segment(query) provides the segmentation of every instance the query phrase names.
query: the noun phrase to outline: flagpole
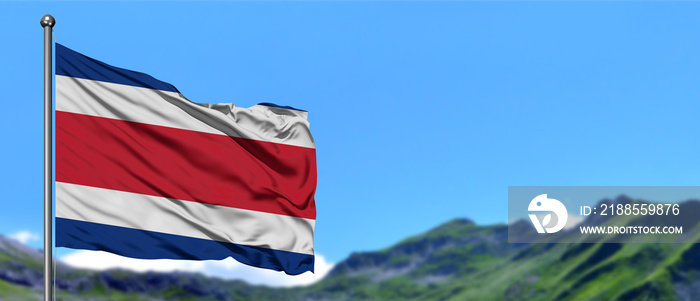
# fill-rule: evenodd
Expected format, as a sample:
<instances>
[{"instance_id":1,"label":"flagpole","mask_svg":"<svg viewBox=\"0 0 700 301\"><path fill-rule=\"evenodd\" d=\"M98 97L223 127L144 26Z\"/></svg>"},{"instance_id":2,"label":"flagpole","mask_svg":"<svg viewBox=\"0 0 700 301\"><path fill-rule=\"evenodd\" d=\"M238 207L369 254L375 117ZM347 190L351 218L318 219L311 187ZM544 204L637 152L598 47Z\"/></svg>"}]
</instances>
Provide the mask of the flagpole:
<instances>
[{"instance_id":1,"label":"flagpole","mask_svg":"<svg viewBox=\"0 0 700 301\"><path fill-rule=\"evenodd\" d=\"M44 29L44 301L51 301L53 294L53 262L52 253L53 249L52 236L52 219L53 215L52 208L52 45L52 29L55 24L55 20L49 13L41 18L40 24Z\"/></svg>"}]
</instances>

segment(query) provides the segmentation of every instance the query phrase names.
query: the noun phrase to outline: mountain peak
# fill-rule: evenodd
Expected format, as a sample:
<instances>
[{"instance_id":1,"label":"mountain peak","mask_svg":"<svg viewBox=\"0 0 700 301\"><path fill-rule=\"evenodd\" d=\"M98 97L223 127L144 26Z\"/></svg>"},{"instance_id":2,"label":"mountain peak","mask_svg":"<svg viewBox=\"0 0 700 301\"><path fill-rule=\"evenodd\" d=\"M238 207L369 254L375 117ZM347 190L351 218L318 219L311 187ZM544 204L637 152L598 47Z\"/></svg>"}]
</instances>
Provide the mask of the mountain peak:
<instances>
[{"instance_id":1,"label":"mountain peak","mask_svg":"<svg viewBox=\"0 0 700 301\"><path fill-rule=\"evenodd\" d=\"M4 236L0 233L0 252L5 253L11 256L16 257L29 257L33 259L43 259L43 251L37 250L30 247L14 239Z\"/></svg>"},{"instance_id":2,"label":"mountain peak","mask_svg":"<svg viewBox=\"0 0 700 301\"><path fill-rule=\"evenodd\" d=\"M470 226L476 226L476 223L471 220L467 218L456 218L452 220L442 224L435 228L431 230L429 232L441 230L449 228L459 227Z\"/></svg>"},{"instance_id":3,"label":"mountain peak","mask_svg":"<svg viewBox=\"0 0 700 301\"><path fill-rule=\"evenodd\" d=\"M621 194L615 198L614 202L617 204L627 204L632 202L634 200L628 196L624 194Z\"/></svg>"},{"instance_id":4,"label":"mountain peak","mask_svg":"<svg viewBox=\"0 0 700 301\"><path fill-rule=\"evenodd\" d=\"M613 199L607 198L605 198L597 202L596 205L598 207L603 204L607 205L616 204L629 204L634 202L634 200L630 197L625 194L621 194L619 195Z\"/></svg>"}]
</instances>

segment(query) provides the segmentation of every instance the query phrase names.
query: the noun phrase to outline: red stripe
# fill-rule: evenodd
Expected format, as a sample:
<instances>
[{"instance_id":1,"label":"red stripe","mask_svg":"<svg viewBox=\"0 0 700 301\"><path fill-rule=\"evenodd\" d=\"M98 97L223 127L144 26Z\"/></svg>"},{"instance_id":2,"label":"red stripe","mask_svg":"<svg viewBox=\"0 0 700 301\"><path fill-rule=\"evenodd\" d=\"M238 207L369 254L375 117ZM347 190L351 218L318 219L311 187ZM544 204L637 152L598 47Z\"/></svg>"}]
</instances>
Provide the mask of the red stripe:
<instances>
[{"instance_id":1,"label":"red stripe","mask_svg":"<svg viewBox=\"0 0 700 301\"><path fill-rule=\"evenodd\" d=\"M56 116L56 181L204 203L312 219L316 217L314 195L316 184L316 166L315 149L273 143L220 135L57 111Z\"/></svg>"}]
</instances>

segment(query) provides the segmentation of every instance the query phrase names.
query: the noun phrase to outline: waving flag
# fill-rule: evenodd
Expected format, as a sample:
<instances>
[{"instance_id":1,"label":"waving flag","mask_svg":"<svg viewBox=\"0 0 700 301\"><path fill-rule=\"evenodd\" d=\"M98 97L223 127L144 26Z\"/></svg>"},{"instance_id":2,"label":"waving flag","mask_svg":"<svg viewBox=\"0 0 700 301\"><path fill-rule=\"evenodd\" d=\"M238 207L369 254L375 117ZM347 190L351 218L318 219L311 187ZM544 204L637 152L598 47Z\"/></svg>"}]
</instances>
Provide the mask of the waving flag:
<instances>
[{"instance_id":1,"label":"waving flag","mask_svg":"<svg viewBox=\"0 0 700 301\"><path fill-rule=\"evenodd\" d=\"M173 86L145 74L111 66L56 43L56 147L56 246L106 251L129 257L148 259L186 259L199 260L233 258L248 265L299 274L314 268L313 236L316 214L314 196L316 185L315 145L310 133L306 111L263 103L249 108L239 108L232 104L201 104L190 102Z\"/></svg>"}]
</instances>

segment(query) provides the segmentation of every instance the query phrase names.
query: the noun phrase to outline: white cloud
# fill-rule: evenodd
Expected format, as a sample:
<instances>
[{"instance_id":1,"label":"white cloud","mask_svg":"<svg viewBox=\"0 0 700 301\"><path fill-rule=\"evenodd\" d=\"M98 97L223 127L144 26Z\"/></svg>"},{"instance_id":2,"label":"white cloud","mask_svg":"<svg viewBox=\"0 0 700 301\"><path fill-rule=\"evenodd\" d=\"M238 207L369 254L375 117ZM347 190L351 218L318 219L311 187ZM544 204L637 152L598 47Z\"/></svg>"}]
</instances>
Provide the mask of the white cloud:
<instances>
[{"instance_id":1,"label":"white cloud","mask_svg":"<svg viewBox=\"0 0 700 301\"><path fill-rule=\"evenodd\" d=\"M279 287L286 287L312 284L319 280L332 269L333 264L326 261L322 255L316 254L315 259L315 274L308 272L300 275L292 276L283 273L265 269L251 267L240 263L230 258L219 261L208 260L204 261L195 261L162 259L156 260L133 259L101 251L94 251L80 250L64 256L60 260L67 264L77 268L100 270L118 268L141 272L149 271L168 272L176 271L197 272L205 275L227 279L240 279L252 284L260 284Z\"/></svg>"},{"instance_id":2,"label":"white cloud","mask_svg":"<svg viewBox=\"0 0 700 301\"><path fill-rule=\"evenodd\" d=\"M565 224L564 229L568 230L578 225L582 222L584 221L584 217L579 215L575 215L569 214L568 217L566 225Z\"/></svg>"},{"instance_id":3,"label":"white cloud","mask_svg":"<svg viewBox=\"0 0 700 301\"><path fill-rule=\"evenodd\" d=\"M8 236L24 244L27 244L33 241L36 241L40 239L40 236L37 234L26 230L22 230Z\"/></svg>"}]
</instances>

